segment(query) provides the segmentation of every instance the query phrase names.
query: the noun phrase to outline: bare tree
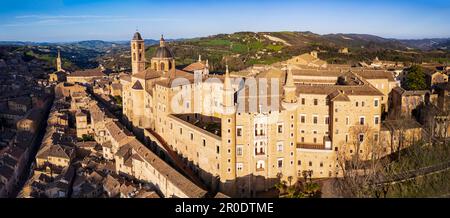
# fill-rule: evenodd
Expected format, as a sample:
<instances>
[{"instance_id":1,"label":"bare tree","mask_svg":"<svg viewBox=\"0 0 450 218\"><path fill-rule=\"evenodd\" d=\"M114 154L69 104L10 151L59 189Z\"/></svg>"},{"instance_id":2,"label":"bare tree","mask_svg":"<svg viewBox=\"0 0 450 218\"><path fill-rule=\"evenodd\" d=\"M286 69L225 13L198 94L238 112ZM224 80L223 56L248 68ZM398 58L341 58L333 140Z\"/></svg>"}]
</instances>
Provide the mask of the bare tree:
<instances>
[{"instance_id":1,"label":"bare tree","mask_svg":"<svg viewBox=\"0 0 450 218\"><path fill-rule=\"evenodd\" d=\"M370 126L366 125L356 125L351 128L349 142L343 144L343 145L338 153L338 165L342 173L342 178L338 179L336 183L338 191L343 197L371 197L380 192L372 185L381 180L383 175L379 174L382 169L384 164L381 160L383 153L383 151L378 140L375 141L373 136L374 132Z\"/></svg>"}]
</instances>

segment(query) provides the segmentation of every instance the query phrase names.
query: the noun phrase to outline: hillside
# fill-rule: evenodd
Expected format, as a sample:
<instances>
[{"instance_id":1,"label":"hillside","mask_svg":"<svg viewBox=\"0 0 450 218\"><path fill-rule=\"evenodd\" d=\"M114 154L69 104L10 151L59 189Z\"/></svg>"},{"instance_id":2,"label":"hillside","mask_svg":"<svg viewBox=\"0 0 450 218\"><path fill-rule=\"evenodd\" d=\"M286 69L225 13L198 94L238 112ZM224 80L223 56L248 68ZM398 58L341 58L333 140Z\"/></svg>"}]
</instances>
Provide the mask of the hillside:
<instances>
[{"instance_id":1,"label":"hillside","mask_svg":"<svg viewBox=\"0 0 450 218\"><path fill-rule=\"evenodd\" d=\"M255 64L271 64L313 50L319 50L319 58L331 63L347 63L352 64L361 61L370 62L373 58L378 57L383 60L410 62L437 62L441 63L450 62L450 38L436 39L401 40L384 38L372 35L362 34L333 34L321 35L310 32L239 32L231 34L221 34L205 37L189 39L167 40L169 45L175 53L178 65L184 65L197 61L199 53L203 59L208 59L213 71L223 71L227 62L232 70L239 70ZM0 42L0 47L9 44L25 47L32 50L34 56L52 62L59 48L64 61L69 69L92 68L102 65L115 71L126 70L130 68L129 40L111 42L96 40L65 43L6 42ZM145 39L147 58L151 57L159 44L157 40ZM337 51L345 47L351 51L347 54L342 54Z\"/></svg>"}]
</instances>

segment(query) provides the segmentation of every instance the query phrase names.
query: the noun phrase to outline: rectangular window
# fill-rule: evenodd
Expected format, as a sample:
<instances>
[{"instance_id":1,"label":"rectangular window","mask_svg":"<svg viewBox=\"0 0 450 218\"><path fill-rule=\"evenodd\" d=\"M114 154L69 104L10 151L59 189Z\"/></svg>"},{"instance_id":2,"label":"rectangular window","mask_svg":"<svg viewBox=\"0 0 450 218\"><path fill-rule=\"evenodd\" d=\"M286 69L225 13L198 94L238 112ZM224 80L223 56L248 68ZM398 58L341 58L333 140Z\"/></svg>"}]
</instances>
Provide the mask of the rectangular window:
<instances>
[{"instance_id":1,"label":"rectangular window","mask_svg":"<svg viewBox=\"0 0 450 218\"><path fill-rule=\"evenodd\" d=\"M203 139L203 144L204 148L206 145L206 141L207 140Z\"/></svg>"},{"instance_id":2,"label":"rectangular window","mask_svg":"<svg viewBox=\"0 0 450 218\"><path fill-rule=\"evenodd\" d=\"M314 99L314 105L318 105L318 99Z\"/></svg>"},{"instance_id":3,"label":"rectangular window","mask_svg":"<svg viewBox=\"0 0 450 218\"><path fill-rule=\"evenodd\" d=\"M365 123L365 117L361 116L359 120L359 124L362 125L366 124Z\"/></svg>"},{"instance_id":4,"label":"rectangular window","mask_svg":"<svg viewBox=\"0 0 450 218\"><path fill-rule=\"evenodd\" d=\"M302 98L301 100L301 104L304 105L305 105L305 98Z\"/></svg>"},{"instance_id":5,"label":"rectangular window","mask_svg":"<svg viewBox=\"0 0 450 218\"><path fill-rule=\"evenodd\" d=\"M192 133L190 133L190 138L192 142L194 139L194 134Z\"/></svg>"},{"instance_id":6,"label":"rectangular window","mask_svg":"<svg viewBox=\"0 0 450 218\"><path fill-rule=\"evenodd\" d=\"M242 127L237 127L236 131L236 135L238 136L242 136Z\"/></svg>"},{"instance_id":7,"label":"rectangular window","mask_svg":"<svg viewBox=\"0 0 450 218\"><path fill-rule=\"evenodd\" d=\"M319 116L315 115L313 117L313 124L317 124L318 122L318 117Z\"/></svg>"},{"instance_id":8,"label":"rectangular window","mask_svg":"<svg viewBox=\"0 0 450 218\"><path fill-rule=\"evenodd\" d=\"M325 124L328 125L329 123L329 117L327 115L325 118Z\"/></svg>"},{"instance_id":9,"label":"rectangular window","mask_svg":"<svg viewBox=\"0 0 450 218\"><path fill-rule=\"evenodd\" d=\"M379 101L380 100L376 99L374 101L374 107L378 107L379 103Z\"/></svg>"},{"instance_id":10,"label":"rectangular window","mask_svg":"<svg viewBox=\"0 0 450 218\"><path fill-rule=\"evenodd\" d=\"M317 138L313 138L313 142L316 143L317 143Z\"/></svg>"},{"instance_id":11,"label":"rectangular window","mask_svg":"<svg viewBox=\"0 0 450 218\"><path fill-rule=\"evenodd\" d=\"M305 123L306 119L306 116L304 115L300 115L300 117L301 123Z\"/></svg>"},{"instance_id":12,"label":"rectangular window","mask_svg":"<svg viewBox=\"0 0 450 218\"><path fill-rule=\"evenodd\" d=\"M282 152L283 150L283 142L277 142L277 150L278 152Z\"/></svg>"},{"instance_id":13,"label":"rectangular window","mask_svg":"<svg viewBox=\"0 0 450 218\"><path fill-rule=\"evenodd\" d=\"M346 120L346 125L349 125L349 117L347 115Z\"/></svg>"},{"instance_id":14,"label":"rectangular window","mask_svg":"<svg viewBox=\"0 0 450 218\"><path fill-rule=\"evenodd\" d=\"M238 171L242 171L243 169L243 163L236 163L237 172Z\"/></svg>"},{"instance_id":15,"label":"rectangular window","mask_svg":"<svg viewBox=\"0 0 450 218\"><path fill-rule=\"evenodd\" d=\"M374 133L374 141L377 142L378 142L379 138L379 137L378 133Z\"/></svg>"},{"instance_id":16,"label":"rectangular window","mask_svg":"<svg viewBox=\"0 0 450 218\"><path fill-rule=\"evenodd\" d=\"M283 124L278 124L277 129L278 129L278 133L283 133Z\"/></svg>"},{"instance_id":17,"label":"rectangular window","mask_svg":"<svg viewBox=\"0 0 450 218\"><path fill-rule=\"evenodd\" d=\"M242 156L243 154L243 146L242 145L238 145L237 147L236 145L236 155L238 156Z\"/></svg>"},{"instance_id":18,"label":"rectangular window","mask_svg":"<svg viewBox=\"0 0 450 218\"><path fill-rule=\"evenodd\" d=\"M361 144L364 140L364 134L362 133L360 133L358 139L359 137L359 141Z\"/></svg>"},{"instance_id":19,"label":"rectangular window","mask_svg":"<svg viewBox=\"0 0 450 218\"><path fill-rule=\"evenodd\" d=\"M283 159L281 158L277 160L277 162L278 168L282 168L283 166Z\"/></svg>"},{"instance_id":20,"label":"rectangular window","mask_svg":"<svg viewBox=\"0 0 450 218\"><path fill-rule=\"evenodd\" d=\"M375 116L374 119L374 124L377 125L379 124L379 116Z\"/></svg>"}]
</instances>

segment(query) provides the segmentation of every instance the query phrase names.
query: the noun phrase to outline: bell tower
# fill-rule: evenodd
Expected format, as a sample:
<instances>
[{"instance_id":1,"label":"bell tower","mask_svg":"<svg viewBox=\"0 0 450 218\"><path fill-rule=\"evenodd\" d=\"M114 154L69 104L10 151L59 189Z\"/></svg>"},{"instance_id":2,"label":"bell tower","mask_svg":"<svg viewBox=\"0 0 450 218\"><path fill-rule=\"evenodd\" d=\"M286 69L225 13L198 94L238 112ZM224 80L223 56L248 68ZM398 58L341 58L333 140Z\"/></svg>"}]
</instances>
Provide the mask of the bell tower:
<instances>
[{"instance_id":1,"label":"bell tower","mask_svg":"<svg viewBox=\"0 0 450 218\"><path fill-rule=\"evenodd\" d=\"M145 48L144 41L139 32L136 32L133 37L131 41L131 56L132 62L131 60L132 66L132 73L133 75L145 70Z\"/></svg>"},{"instance_id":2,"label":"bell tower","mask_svg":"<svg viewBox=\"0 0 450 218\"><path fill-rule=\"evenodd\" d=\"M56 71L59 72L63 72L64 70L62 68L62 63L60 54L60 50L58 48L58 52L56 60L56 69L57 67Z\"/></svg>"}]
</instances>

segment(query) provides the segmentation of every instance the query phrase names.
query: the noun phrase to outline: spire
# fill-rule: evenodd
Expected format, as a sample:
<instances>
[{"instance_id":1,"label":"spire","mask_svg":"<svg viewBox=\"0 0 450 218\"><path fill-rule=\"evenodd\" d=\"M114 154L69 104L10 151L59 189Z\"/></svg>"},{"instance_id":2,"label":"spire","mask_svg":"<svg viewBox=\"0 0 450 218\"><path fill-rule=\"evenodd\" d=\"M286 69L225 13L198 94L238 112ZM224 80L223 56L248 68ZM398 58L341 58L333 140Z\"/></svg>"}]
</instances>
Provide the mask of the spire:
<instances>
[{"instance_id":1,"label":"spire","mask_svg":"<svg viewBox=\"0 0 450 218\"><path fill-rule=\"evenodd\" d=\"M227 59L226 62L226 68L224 82L224 90L232 90L231 84L231 80L229 72L228 64L227 63Z\"/></svg>"},{"instance_id":2,"label":"spire","mask_svg":"<svg viewBox=\"0 0 450 218\"><path fill-rule=\"evenodd\" d=\"M286 82L283 88L284 90L284 95L283 104L285 108L289 110L294 108L295 104L291 104L297 102L296 89L296 85L295 87L292 71L290 66L287 67ZM284 104L287 103L289 104Z\"/></svg>"},{"instance_id":3,"label":"spire","mask_svg":"<svg viewBox=\"0 0 450 218\"><path fill-rule=\"evenodd\" d=\"M207 58L205 65L207 69L208 67L209 69L209 63Z\"/></svg>"},{"instance_id":4,"label":"spire","mask_svg":"<svg viewBox=\"0 0 450 218\"><path fill-rule=\"evenodd\" d=\"M286 81L285 86L288 87L294 87L294 81L292 71L290 66L288 66L288 71L286 77Z\"/></svg>"},{"instance_id":5,"label":"spire","mask_svg":"<svg viewBox=\"0 0 450 218\"><path fill-rule=\"evenodd\" d=\"M228 65L226 65L226 69L224 81L224 85L223 90L224 90L223 95L224 93L224 99L223 103L225 107L230 107L234 106L234 92L231 84L231 80L229 72ZM227 113L231 112L229 111L225 112Z\"/></svg>"},{"instance_id":6,"label":"spire","mask_svg":"<svg viewBox=\"0 0 450 218\"><path fill-rule=\"evenodd\" d=\"M198 60L198 62L201 62L201 55L199 55Z\"/></svg>"},{"instance_id":7,"label":"spire","mask_svg":"<svg viewBox=\"0 0 450 218\"><path fill-rule=\"evenodd\" d=\"M164 47L165 45L165 38L164 40L163 34L161 34L160 43L160 47Z\"/></svg>"},{"instance_id":8,"label":"spire","mask_svg":"<svg viewBox=\"0 0 450 218\"><path fill-rule=\"evenodd\" d=\"M63 71L62 66L61 58L60 53L60 49L58 48L57 58L56 61L56 65L57 71Z\"/></svg>"}]
</instances>

